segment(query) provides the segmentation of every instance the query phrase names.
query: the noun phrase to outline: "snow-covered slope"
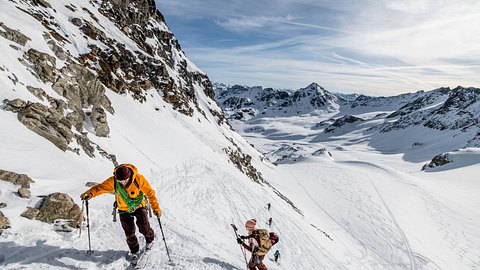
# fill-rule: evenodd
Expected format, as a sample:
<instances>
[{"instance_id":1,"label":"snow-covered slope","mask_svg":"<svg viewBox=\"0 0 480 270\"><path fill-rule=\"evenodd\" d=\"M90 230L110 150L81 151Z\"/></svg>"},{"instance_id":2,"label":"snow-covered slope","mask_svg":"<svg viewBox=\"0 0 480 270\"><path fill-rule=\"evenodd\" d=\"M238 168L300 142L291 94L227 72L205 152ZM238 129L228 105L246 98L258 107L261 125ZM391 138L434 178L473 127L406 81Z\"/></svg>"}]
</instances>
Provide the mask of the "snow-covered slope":
<instances>
[{"instance_id":1,"label":"snow-covered slope","mask_svg":"<svg viewBox=\"0 0 480 270\"><path fill-rule=\"evenodd\" d=\"M188 60L151 1L73 1L9 1L2 4L1 23L0 95L4 102L0 114L2 124L0 162L0 169L27 175L33 179L30 198L19 198L16 185L0 181L0 201L7 204L2 211L9 220L11 228L3 231L0 240L0 266L5 269L27 268L32 269L86 268L91 269L122 269L125 264L126 245L120 225L111 221L112 196L106 195L92 200L90 204L92 237L94 256L86 256L87 241L85 232L79 238L75 232L62 234L53 231L52 225L26 219L20 215L28 208L38 205L42 197L53 192L67 193L80 205L79 195L88 188L84 185L89 181L101 182L111 175L115 163L134 163L155 188L164 211L163 221L175 266L166 266L166 254L161 241L157 241L155 256L149 269L217 269L230 265L242 267L242 258L230 227L230 223L242 224L247 218L267 218L262 209L265 201L272 201L292 217L291 222L301 227L308 227L294 209L263 183L258 168L263 157L225 123L221 110L213 99L213 91L207 77ZM283 261L287 266L295 263L294 258ZM314 248L319 244L310 239L308 244ZM159 237L158 224L151 220Z\"/></svg>"},{"instance_id":2,"label":"snow-covered slope","mask_svg":"<svg viewBox=\"0 0 480 270\"><path fill-rule=\"evenodd\" d=\"M277 171L284 171L288 178L272 178L275 185L300 208L315 226L320 226L335 242L347 247L349 261L343 261L341 265L353 269L477 269L480 264L480 235L474 225L479 221L480 191L475 171L480 169L480 150L475 147L478 137L478 99L479 89L458 87L454 89L443 88L391 97L372 97L360 96L351 102L345 99L338 102L340 109L330 112L322 109L297 115L267 115L257 114L249 118L230 118L233 127L277 165ZM217 89L217 95L228 96L228 91ZM232 115L232 108L226 105L226 115ZM335 265L329 265L324 269L334 269ZM470 123L467 125L452 125L455 123ZM242 106L233 111L243 111ZM252 92L250 98L257 94Z\"/></svg>"},{"instance_id":3,"label":"snow-covered slope","mask_svg":"<svg viewBox=\"0 0 480 270\"><path fill-rule=\"evenodd\" d=\"M310 142L328 141L342 136L349 133L361 133L363 137L376 151L402 153L408 158L408 149L414 148L419 151L427 147L439 153L478 145L478 138L477 134L480 129L479 115L480 101L480 89L471 87L465 88L460 86L454 89L446 88L441 88L426 92L422 91L389 97L372 97L360 95L354 100L344 99L342 95L336 96L324 89L321 89L332 105L306 109L304 105L292 102L281 102L282 109L257 106L265 99L263 93L268 90L269 103L277 105L279 100L287 99L291 96L304 96L305 89L311 89L313 84L306 88L294 91L289 90L241 86L230 86L215 84L216 95L227 116L234 127L239 132L279 139L286 138L300 138ZM393 138L403 141L406 145L394 144L390 146L384 145L384 140L389 142ZM290 127L277 129L273 122L281 122L283 126ZM241 100L237 103L230 102L240 96ZM422 157L426 160L434 156ZM243 89L240 95L238 89Z\"/></svg>"},{"instance_id":4,"label":"snow-covered slope","mask_svg":"<svg viewBox=\"0 0 480 270\"><path fill-rule=\"evenodd\" d=\"M100 182L111 175L115 163L133 163L148 180L156 191L163 210L162 223L173 263L169 263L157 221L150 219L158 238L144 269L245 269L245 261L230 224L236 224L242 235L245 219L257 218L259 228L267 228L266 221L272 216L272 230L279 234L280 242L273 248L281 251L280 264L270 261L272 250L265 261L270 269L476 269L480 261L478 223L479 191L474 172L478 171L478 164L470 160L478 155L478 149L452 152L451 157L458 162L445 171L435 167L421 172L419 168L426 160L423 156L418 163L406 163L398 153L406 140L368 140L369 128L385 123L385 116L402 107L383 106L379 117L379 111L368 106L340 107L345 102L314 83L298 92L285 91L276 96L275 91L264 89L263 100L252 107L254 114L250 122L231 122L248 140L231 130L215 100L212 86L206 75L188 60L152 1L13 0L4 2L0 11L0 96L4 101L0 111L0 169L25 174L33 179L30 198L19 198L17 185L0 180L0 203L7 203L0 211L10 220L10 227L0 234L0 268L5 269L125 269L127 248L120 224L112 222L113 195L104 195L90 200L90 225L93 255L86 254L88 243L86 231L56 232L51 225L20 216L29 207L36 207L43 196L56 192L67 193L80 205L79 195L88 188L84 185L90 181ZM347 113L369 121L337 121L350 125L347 132L334 129L325 140L322 126L311 128L318 123L331 123ZM426 145L421 151L411 151L412 157L418 158L420 152L431 157L435 150ZM285 158L276 166L249 143L273 160L271 153ZM374 142L392 146L393 150L370 144ZM265 207L267 202L273 205L269 212ZM286 102L298 107L281 106ZM448 131L436 130L441 135Z\"/></svg>"}]
</instances>

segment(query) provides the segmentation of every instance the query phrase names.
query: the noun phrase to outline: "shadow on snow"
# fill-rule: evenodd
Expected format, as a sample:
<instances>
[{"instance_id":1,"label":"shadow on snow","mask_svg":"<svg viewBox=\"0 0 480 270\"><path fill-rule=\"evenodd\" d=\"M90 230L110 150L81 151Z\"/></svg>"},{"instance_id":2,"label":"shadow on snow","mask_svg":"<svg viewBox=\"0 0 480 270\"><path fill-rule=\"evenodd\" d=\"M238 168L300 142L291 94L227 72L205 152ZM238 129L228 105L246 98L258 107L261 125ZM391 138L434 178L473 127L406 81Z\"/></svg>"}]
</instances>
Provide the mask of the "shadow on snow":
<instances>
[{"instance_id":1,"label":"shadow on snow","mask_svg":"<svg viewBox=\"0 0 480 270\"><path fill-rule=\"evenodd\" d=\"M208 257L204 257L206 258L203 258L203 262L209 264L214 264L219 265L222 269L233 270L243 270L241 269L236 267L228 263L221 261L220 260Z\"/></svg>"},{"instance_id":2,"label":"shadow on snow","mask_svg":"<svg viewBox=\"0 0 480 270\"><path fill-rule=\"evenodd\" d=\"M22 246L18 245L13 242L6 242L0 243L0 268L13 264L29 265L33 263L38 263L67 268L78 267L76 264L88 262L92 262L98 265L108 265L121 258L124 258L127 253L125 250L107 250L101 251L95 250L92 255L87 255L87 250L83 250L70 248L63 248L56 246L45 245L43 241L38 241L36 246ZM72 260L72 264L67 263Z\"/></svg>"}]
</instances>

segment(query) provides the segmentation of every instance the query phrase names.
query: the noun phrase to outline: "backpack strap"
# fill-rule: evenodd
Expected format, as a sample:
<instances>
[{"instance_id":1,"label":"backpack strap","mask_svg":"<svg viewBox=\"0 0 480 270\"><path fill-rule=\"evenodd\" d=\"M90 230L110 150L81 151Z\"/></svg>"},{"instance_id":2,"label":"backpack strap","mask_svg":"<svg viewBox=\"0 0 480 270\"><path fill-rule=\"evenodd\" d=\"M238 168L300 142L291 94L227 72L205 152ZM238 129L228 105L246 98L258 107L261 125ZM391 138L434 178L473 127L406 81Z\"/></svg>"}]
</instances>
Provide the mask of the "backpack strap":
<instances>
[{"instance_id":1,"label":"backpack strap","mask_svg":"<svg viewBox=\"0 0 480 270\"><path fill-rule=\"evenodd\" d=\"M136 177L133 181L133 183L139 190L140 188L138 182L136 181Z\"/></svg>"},{"instance_id":2,"label":"backpack strap","mask_svg":"<svg viewBox=\"0 0 480 270\"><path fill-rule=\"evenodd\" d=\"M116 179L113 179L114 182L115 200L113 204L113 209L112 213L113 217L113 222L116 222L117 220L117 209L118 205L117 198L117 188L115 184Z\"/></svg>"}]
</instances>

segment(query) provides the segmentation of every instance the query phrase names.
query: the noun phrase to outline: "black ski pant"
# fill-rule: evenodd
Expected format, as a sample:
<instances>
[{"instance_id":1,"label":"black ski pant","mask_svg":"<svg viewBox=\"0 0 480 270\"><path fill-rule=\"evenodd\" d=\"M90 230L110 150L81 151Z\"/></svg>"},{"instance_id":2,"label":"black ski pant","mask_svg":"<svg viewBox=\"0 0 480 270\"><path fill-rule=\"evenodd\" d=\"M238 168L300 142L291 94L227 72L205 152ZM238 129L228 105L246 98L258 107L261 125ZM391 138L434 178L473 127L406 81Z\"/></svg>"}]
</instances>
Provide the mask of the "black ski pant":
<instances>
[{"instance_id":1,"label":"black ski pant","mask_svg":"<svg viewBox=\"0 0 480 270\"><path fill-rule=\"evenodd\" d=\"M126 240L129 247L131 253L135 253L139 251L139 245L138 240L135 233L135 227L134 218L136 218L136 224L139 230L145 237L147 243L153 242L154 238L154 232L149 223L147 210L145 207L141 207L130 213L121 213L120 218L121 224L126 236Z\"/></svg>"}]
</instances>

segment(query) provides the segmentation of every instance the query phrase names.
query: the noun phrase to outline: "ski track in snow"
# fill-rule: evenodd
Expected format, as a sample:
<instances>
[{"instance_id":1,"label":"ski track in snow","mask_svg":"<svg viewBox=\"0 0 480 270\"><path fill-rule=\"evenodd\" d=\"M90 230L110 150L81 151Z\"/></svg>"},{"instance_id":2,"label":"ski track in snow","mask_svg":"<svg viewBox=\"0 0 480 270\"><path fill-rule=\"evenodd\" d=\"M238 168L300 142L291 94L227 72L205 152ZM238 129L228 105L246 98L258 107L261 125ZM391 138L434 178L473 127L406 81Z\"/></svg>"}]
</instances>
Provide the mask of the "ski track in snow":
<instances>
[{"instance_id":1,"label":"ski track in snow","mask_svg":"<svg viewBox=\"0 0 480 270\"><path fill-rule=\"evenodd\" d=\"M450 249L454 251L460 258L469 262L473 269L480 265L480 256L470 256L469 251L475 249L475 243L463 232L452 228L458 228L458 225L455 226L451 223L456 220L455 212L445 205L441 203L429 193L421 190L421 195L423 199L426 212L433 221L438 225L444 240L448 241ZM372 185L379 197L382 201L392 220L398 229L398 231L401 235L408 250L410 259L414 268L416 266L415 260L422 264L419 268L428 267L425 269L441 269L437 264L430 259L420 254L413 252L404 232L401 228L377 187L369 176L364 174ZM392 175L392 179L403 179L395 171L371 162L359 161L344 161L343 163L365 166L375 168L384 172L388 175ZM451 217L448 221L445 217Z\"/></svg>"},{"instance_id":2,"label":"ski track in snow","mask_svg":"<svg viewBox=\"0 0 480 270\"><path fill-rule=\"evenodd\" d=\"M414 257L411 251L411 248L401 228L380 192L371 179L366 175L369 183L371 191L364 190L369 186L355 185L350 182L356 182L356 180L350 179L345 182L343 177L335 176L331 176L336 180L332 181L322 177L314 181L323 181L322 186L344 198L351 203L348 216L352 215L352 207L362 216L358 216L367 222L366 225L376 234L384 236L379 239L379 243L386 240L388 245L380 249L368 242L376 243L372 239L364 238L364 232L356 230L356 228L350 226L351 222L343 218L339 221L314 198L311 193L312 188L307 188L294 174L292 176L311 201L336 224L356 239L358 244L362 246L364 251L359 259L366 268L370 268L364 264L363 259L368 257L368 253L378 254L378 258L384 258L385 265L382 268L394 269L399 268L417 269ZM394 259L400 254L394 255L396 250L405 253L408 259L409 263L400 258ZM386 223L388 219L392 226L391 229L384 230L390 226ZM372 196L377 196L379 203L374 202ZM394 257L384 257L389 253ZM382 231L378 231L375 227L382 229ZM386 211L382 214L382 207ZM371 225L378 223L374 228ZM338 237L333 237L337 240L341 239ZM395 240L391 243L389 239ZM388 249L390 251L385 253Z\"/></svg>"},{"instance_id":3,"label":"ski track in snow","mask_svg":"<svg viewBox=\"0 0 480 270\"><path fill-rule=\"evenodd\" d=\"M410 261L410 269L414 270L416 269L415 262L413 257L411 248L407 238L404 232L396 220L390 208L389 208L382 195L379 191L377 187L374 183L372 179L367 175L365 175L371 185L380 199L383 205L387 211L389 215L391 220L397 229L397 230L400 234L403 240L405 246L408 252L409 257ZM374 167L383 171L391 175L390 171L380 166L370 162L361 161L357 161L353 162L351 161L347 163L350 163L363 164Z\"/></svg>"},{"instance_id":4,"label":"ski track in snow","mask_svg":"<svg viewBox=\"0 0 480 270\"><path fill-rule=\"evenodd\" d=\"M383 204L396 228L401 235L405 246L407 248L410 261L411 269L414 270L416 269L414 260L412 254L411 248L407 238L405 234L396 220L392 212L385 201L383 197L373 182L371 178L368 178L370 183L372 185Z\"/></svg>"}]
</instances>

